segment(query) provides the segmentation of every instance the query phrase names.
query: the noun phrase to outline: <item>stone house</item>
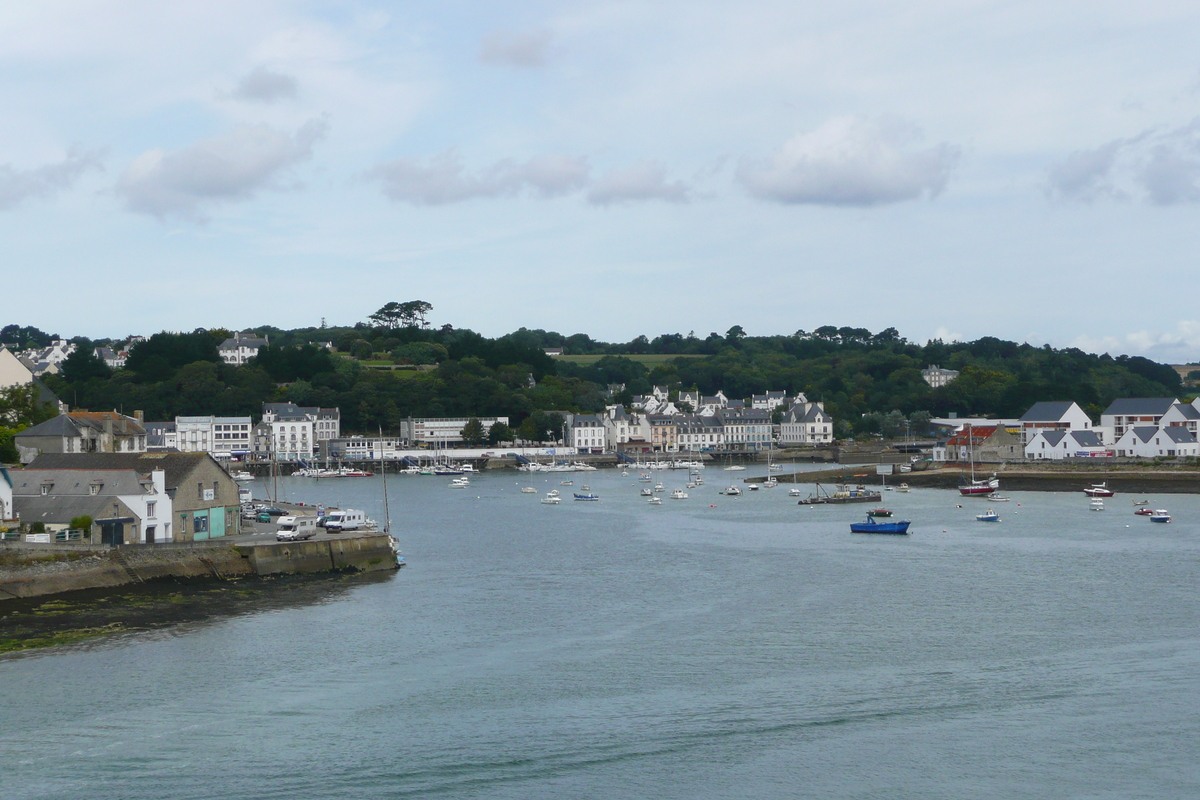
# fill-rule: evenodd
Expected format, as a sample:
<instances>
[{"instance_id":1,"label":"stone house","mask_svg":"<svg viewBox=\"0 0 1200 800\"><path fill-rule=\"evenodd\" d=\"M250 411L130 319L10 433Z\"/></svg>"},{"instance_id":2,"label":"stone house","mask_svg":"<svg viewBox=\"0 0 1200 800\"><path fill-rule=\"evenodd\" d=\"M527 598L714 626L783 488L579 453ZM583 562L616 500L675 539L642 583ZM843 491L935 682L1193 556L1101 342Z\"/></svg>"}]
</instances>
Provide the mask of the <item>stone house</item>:
<instances>
[{"instance_id":1,"label":"stone house","mask_svg":"<svg viewBox=\"0 0 1200 800\"><path fill-rule=\"evenodd\" d=\"M20 432L13 438L23 463L29 463L42 453L145 453L147 445L146 429L138 419L113 412L74 411L63 414Z\"/></svg>"},{"instance_id":2,"label":"stone house","mask_svg":"<svg viewBox=\"0 0 1200 800\"><path fill-rule=\"evenodd\" d=\"M84 533L92 543L114 545L173 541L172 499L166 490L165 473L161 468L146 472L126 468L74 468L26 469L13 473L14 503L23 523L41 522L53 531L67 529L72 519L85 515L93 518L92 527Z\"/></svg>"},{"instance_id":3,"label":"stone house","mask_svg":"<svg viewBox=\"0 0 1200 800\"><path fill-rule=\"evenodd\" d=\"M45 454L38 457L30 466L35 469L131 469L143 474L160 468L164 473L165 490L172 502L172 540L177 541L197 541L241 534L240 504L237 484L211 455L204 453L183 453L157 452L136 454L125 453Z\"/></svg>"}]
</instances>

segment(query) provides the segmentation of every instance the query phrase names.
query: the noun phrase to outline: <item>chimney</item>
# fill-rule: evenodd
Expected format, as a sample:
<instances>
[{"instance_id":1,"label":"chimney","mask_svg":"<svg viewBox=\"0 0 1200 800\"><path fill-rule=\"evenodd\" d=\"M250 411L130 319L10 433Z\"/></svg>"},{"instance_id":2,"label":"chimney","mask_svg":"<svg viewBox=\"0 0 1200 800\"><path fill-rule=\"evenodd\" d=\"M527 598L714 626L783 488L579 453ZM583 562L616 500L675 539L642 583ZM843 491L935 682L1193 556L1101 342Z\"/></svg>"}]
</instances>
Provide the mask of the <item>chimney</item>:
<instances>
[{"instance_id":1,"label":"chimney","mask_svg":"<svg viewBox=\"0 0 1200 800\"><path fill-rule=\"evenodd\" d=\"M134 417L139 423L144 424L145 420L144 410L134 410Z\"/></svg>"}]
</instances>

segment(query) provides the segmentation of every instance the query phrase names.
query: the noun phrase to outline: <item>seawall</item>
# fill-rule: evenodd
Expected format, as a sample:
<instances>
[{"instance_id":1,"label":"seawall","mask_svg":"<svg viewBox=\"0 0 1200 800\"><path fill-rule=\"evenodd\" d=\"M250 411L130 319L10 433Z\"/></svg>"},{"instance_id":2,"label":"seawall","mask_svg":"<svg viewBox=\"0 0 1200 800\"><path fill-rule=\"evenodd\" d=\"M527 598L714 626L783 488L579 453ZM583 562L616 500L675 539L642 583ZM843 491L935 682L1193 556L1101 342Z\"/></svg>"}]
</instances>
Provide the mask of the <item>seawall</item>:
<instances>
[{"instance_id":1,"label":"seawall","mask_svg":"<svg viewBox=\"0 0 1200 800\"><path fill-rule=\"evenodd\" d=\"M35 597L82 589L107 588L169 578L226 580L252 576L349 571L373 572L396 569L396 557L387 534L366 534L298 542L227 543L207 542L113 547L0 543L0 599Z\"/></svg>"}]
</instances>

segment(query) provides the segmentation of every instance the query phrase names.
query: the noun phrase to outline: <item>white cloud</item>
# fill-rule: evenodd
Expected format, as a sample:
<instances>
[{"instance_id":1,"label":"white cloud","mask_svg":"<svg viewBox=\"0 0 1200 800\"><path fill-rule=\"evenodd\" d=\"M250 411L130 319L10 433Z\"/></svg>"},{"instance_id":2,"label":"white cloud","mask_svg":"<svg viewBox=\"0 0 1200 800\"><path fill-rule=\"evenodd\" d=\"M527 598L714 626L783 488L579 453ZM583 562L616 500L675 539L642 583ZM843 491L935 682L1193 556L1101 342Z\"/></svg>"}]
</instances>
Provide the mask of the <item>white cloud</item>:
<instances>
[{"instance_id":1,"label":"white cloud","mask_svg":"<svg viewBox=\"0 0 1200 800\"><path fill-rule=\"evenodd\" d=\"M940 326L935 330L934 335L930 341L935 340L939 340L945 343L958 342L964 341L963 333L953 332L948 328L944 326Z\"/></svg>"},{"instance_id":2,"label":"white cloud","mask_svg":"<svg viewBox=\"0 0 1200 800\"><path fill-rule=\"evenodd\" d=\"M264 124L241 124L228 134L201 141L173 153L158 149L144 152L132 161L117 184L117 192L123 195L130 210L151 214L160 218L170 215L200 219L202 206L218 202L249 199L262 189L281 188L281 178L292 168L311 157L313 145L325 135L328 125L324 119L316 119L302 125L293 136Z\"/></svg>"},{"instance_id":3,"label":"white cloud","mask_svg":"<svg viewBox=\"0 0 1200 800\"><path fill-rule=\"evenodd\" d=\"M526 68L535 68L545 65L551 38L549 32L543 30L526 32L496 31L484 37L481 43L479 58L485 63Z\"/></svg>"},{"instance_id":4,"label":"white cloud","mask_svg":"<svg viewBox=\"0 0 1200 800\"><path fill-rule=\"evenodd\" d=\"M640 161L626 167L611 170L600 178L588 194L588 201L596 206L640 200L661 200L677 203L687 203L690 198L690 188L681 181L668 182L665 169L655 162Z\"/></svg>"},{"instance_id":5,"label":"white cloud","mask_svg":"<svg viewBox=\"0 0 1200 800\"><path fill-rule=\"evenodd\" d=\"M923 150L912 148L921 136L916 129L893 118L871 120L855 117L832 118L812 132L798 134L768 159L743 159L737 171L737 178L754 197L789 204L813 204L843 206L871 206L914 199L926 194L932 198L942 191L959 157L959 148L945 143Z\"/></svg>"},{"instance_id":6,"label":"white cloud","mask_svg":"<svg viewBox=\"0 0 1200 800\"><path fill-rule=\"evenodd\" d=\"M297 90L297 82L294 77L272 71L261 64L241 79L233 93L234 98L249 101L271 103L282 98L295 98Z\"/></svg>"},{"instance_id":7,"label":"white cloud","mask_svg":"<svg viewBox=\"0 0 1200 800\"><path fill-rule=\"evenodd\" d=\"M1200 202L1200 118L1185 125L1164 130L1148 130L1134 137L1115 139L1093 150L1075 151L1048 170L1048 193L1059 198L1089 202L1101 196L1120 198L1138 197L1155 205L1171 205Z\"/></svg>"},{"instance_id":8,"label":"white cloud","mask_svg":"<svg viewBox=\"0 0 1200 800\"><path fill-rule=\"evenodd\" d=\"M1177 323L1174 331L1139 330L1120 336L1101 336L1079 335L1070 344L1086 352L1099 353L1142 355L1164 363L1194 363L1200 355L1200 320L1182 320Z\"/></svg>"},{"instance_id":9,"label":"white cloud","mask_svg":"<svg viewBox=\"0 0 1200 800\"><path fill-rule=\"evenodd\" d=\"M460 156L453 150L448 150L424 164L412 159L400 159L380 164L367 173L367 177L380 180L384 194L394 201L422 205L441 205L461 202L473 199L515 195L528 188L544 197L558 196L582 188L586 183L590 169L585 158L575 158L557 155L539 156L520 164L507 160L501 160L473 175L466 172Z\"/></svg>"},{"instance_id":10,"label":"white cloud","mask_svg":"<svg viewBox=\"0 0 1200 800\"><path fill-rule=\"evenodd\" d=\"M26 170L17 169L10 164L0 165L0 210L7 210L16 207L28 198L50 196L73 185L83 173L91 169L102 169L102 151L88 151L73 146L62 161Z\"/></svg>"}]
</instances>

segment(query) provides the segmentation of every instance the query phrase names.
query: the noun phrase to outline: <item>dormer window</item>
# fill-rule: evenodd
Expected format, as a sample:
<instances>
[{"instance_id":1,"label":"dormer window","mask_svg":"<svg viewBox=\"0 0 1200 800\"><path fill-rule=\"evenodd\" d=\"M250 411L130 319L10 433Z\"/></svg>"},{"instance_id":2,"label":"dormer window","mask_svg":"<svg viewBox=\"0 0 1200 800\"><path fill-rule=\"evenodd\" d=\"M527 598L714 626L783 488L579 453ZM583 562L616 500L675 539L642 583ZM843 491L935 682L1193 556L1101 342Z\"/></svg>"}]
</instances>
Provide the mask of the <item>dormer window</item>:
<instances>
[{"instance_id":1,"label":"dormer window","mask_svg":"<svg viewBox=\"0 0 1200 800\"><path fill-rule=\"evenodd\" d=\"M103 483L96 481L89 483L89 494L93 496L98 495L103 485Z\"/></svg>"},{"instance_id":2,"label":"dormer window","mask_svg":"<svg viewBox=\"0 0 1200 800\"><path fill-rule=\"evenodd\" d=\"M45 496L49 494L52 489L54 485L52 482L45 482L41 484L41 495Z\"/></svg>"}]
</instances>

